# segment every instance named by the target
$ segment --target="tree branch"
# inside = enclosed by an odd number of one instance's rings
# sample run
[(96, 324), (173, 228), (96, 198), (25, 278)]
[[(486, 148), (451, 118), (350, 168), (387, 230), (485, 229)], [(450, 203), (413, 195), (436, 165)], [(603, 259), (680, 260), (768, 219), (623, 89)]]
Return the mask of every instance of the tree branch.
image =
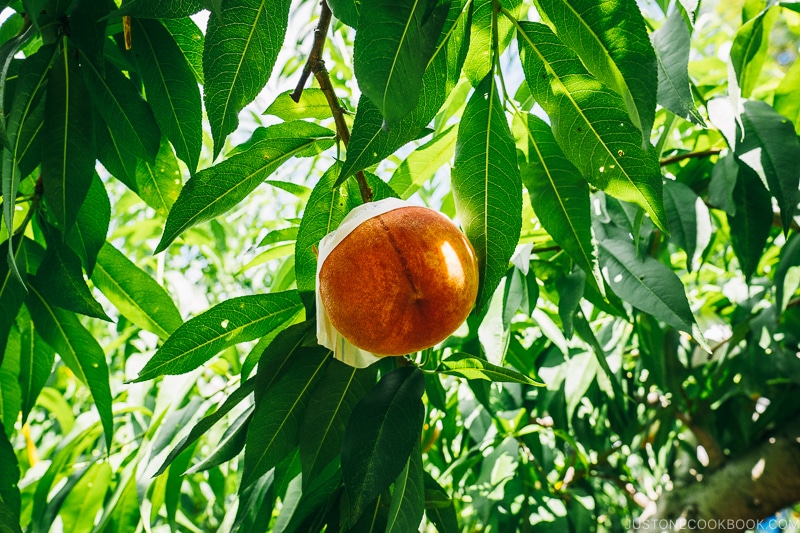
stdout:
[(800, 419), (795, 419), (784, 427), (782, 431), (766, 439), (750, 451), (729, 460), (725, 465), (708, 475), (703, 480), (684, 487), (676, 488), (661, 495), (654, 509), (637, 519), (631, 531), (653, 530), (656, 524), (658, 531), (703, 532), (739, 532), (752, 527), (755, 523), (800, 500)]
[(711, 149), (702, 151), (683, 153), (660, 160), (660, 165), (663, 167), (686, 159), (701, 158), (707, 157), (721, 153), (721, 149)]
[[(313, 45), (300, 79), (291, 97), (295, 102), (299, 102), (304, 88), (310, 75), (313, 74), (326, 98), (334, 119), (337, 134), (346, 148), (349, 143), (350, 133), (344, 118), (344, 109), (341, 105), (332, 85), (328, 71), (322, 58), (322, 53), (331, 21), (332, 13), (326, 1), (322, 0), (320, 17), (314, 33), (314, 40)], [(363, 171), (359, 171), (355, 175), (363, 201), (368, 202), (372, 200), (373, 194), (367, 182)]]

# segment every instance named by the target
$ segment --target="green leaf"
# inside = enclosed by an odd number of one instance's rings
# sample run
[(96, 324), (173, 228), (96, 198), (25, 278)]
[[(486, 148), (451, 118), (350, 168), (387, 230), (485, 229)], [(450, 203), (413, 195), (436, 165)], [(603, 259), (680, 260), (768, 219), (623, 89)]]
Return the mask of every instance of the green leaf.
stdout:
[(178, 18), (187, 17), (198, 12), (204, 7), (200, 0), (128, 0), (123, 2), (120, 8), (115, 14), (119, 16), (122, 15), (128, 15), (140, 18)]
[(667, 224), (663, 203), (661, 172), (655, 150), (644, 151), (641, 147), (641, 137), (629, 119), (621, 97), (590, 76), (574, 53), (559, 41), (548, 27), (540, 23), (519, 22), (519, 46), (525, 76), (533, 96), (549, 115), (554, 135), (565, 154), (590, 183), (619, 199), (638, 204), (650, 215), (656, 225), (666, 232)]
[(423, 475), (424, 470), (420, 444), (417, 443), (404, 468), (395, 481), (385, 533), (403, 533), (411, 531), (417, 531), (423, 515), (425, 503), (425, 493)]
[(718, 160), (712, 169), (711, 178), (708, 189), (708, 200), (711, 207), (715, 207), (723, 210), (729, 215), (735, 215), (736, 209), (733, 194), (737, 179), (738, 171), (738, 162), (732, 153), (729, 153)]
[[(787, 303), (785, 300), (785, 288), (786, 278), (790, 268), (797, 267), (800, 263), (800, 234), (794, 233), (780, 251), (780, 259), (773, 275), (773, 284), (775, 287), (775, 305), (778, 310), (784, 311)], [(787, 294), (791, 298), (792, 294)]]
[[(54, 362), (55, 354), (53, 348), (46, 343), (35, 328), (28, 311), (21, 313), (17, 320), (20, 330), (20, 361), (19, 384), (21, 392), (21, 402), (22, 422), (24, 423), (36, 403), (40, 393), (50, 377)], [(62, 430), (67, 432), (68, 428), (62, 425)]]
[(109, 199), (103, 183), (99, 177), (95, 174), (85, 200), (78, 213), (76, 222), (66, 237), (66, 241), (69, 246), (80, 258), (87, 275), (92, 275), (98, 252), (105, 242), (107, 232), (109, 227), (111, 208)]
[(91, 99), (84, 86), (77, 59), (64, 42), (48, 77), (48, 81), (44, 128), (42, 141), (47, 148), (42, 155), (41, 172), (45, 200), (53, 213), (60, 229), (65, 234), (71, 229), (92, 182), (95, 160), (94, 125)]
[(235, 130), (238, 124), (238, 113), (257, 96), (267, 83), (283, 43), (288, 21), (288, 15), (291, 2), (286, 0), (229, 0), (222, 5), (219, 15), (210, 17), (207, 28), (203, 59), (205, 103), (214, 142), (214, 157), (218, 155), (228, 134)]
[(329, 4), (332, 12), (335, 17), (345, 24), (353, 28), (357, 28), (359, 17), (359, 10), (360, 2), (356, 2), (356, 0), (330, 0)]
[(0, 309), (4, 309), (0, 316), (0, 364), (2, 364), (6, 346), (6, 340), (15, 322), (16, 317), (26, 298), (26, 291), (25, 287), (11, 269), (12, 261), (6, 260), (10, 253), (9, 248), (14, 242), (14, 257), (13, 261), (24, 273), (26, 269), (25, 254), (21, 252), (22, 237), (13, 238), (0, 243)]
[(424, 391), (424, 374), (414, 366), (405, 366), (389, 372), (379, 382), (354, 408), (345, 430), (341, 453), (341, 463), (345, 489), (349, 499), (350, 523), (354, 523), (370, 503), (389, 487), (403, 469), (412, 451), (419, 441), (425, 411), (421, 398)]
[(106, 314), (99, 302), (95, 299), (84, 278), (80, 259), (76, 253), (63, 242), (60, 234), (54, 228), (46, 232), (48, 246), (43, 260), (37, 271), (35, 278), (40, 287), (47, 287), (51, 289), (48, 294), (48, 300), (51, 304), (64, 309), (89, 316), (109, 321), (111, 320)]
[(170, 33), (183, 54), (197, 82), (202, 85), (204, 84), (203, 65), (203, 50), (205, 37), (200, 29), (190, 17), (184, 18), (164, 19), (160, 20)]
[(354, 45), (354, 70), (360, 89), (379, 110), (384, 118), (383, 128), (389, 129), (412, 111), (418, 104), (423, 74), (433, 54), (449, 9), (449, 4), (437, 5), (437, 0), (382, 0), (362, 3), (360, 10), (359, 26)]
[(301, 305), (296, 290), (280, 293), (252, 295), (229, 299), (213, 307), (183, 324), (174, 332), (146, 364), (134, 381), (139, 382), (167, 374), (180, 374), (188, 372), (200, 366), (220, 351), (229, 346), (261, 337), (296, 314)]
[(658, 80), (656, 56), (647, 34), (646, 24), (635, 0), (619, 0), (605, 4), (581, 2), (574, 0), (537, 0), (537, 6), (553, 27), (560, 40), (578, 55), (588, 70), (602, 82), (623, 97), (631, 121), (642, 132), (644, 146), (649, 145), (650, 133), (655, 115)]
[(683, 286), (676, 274), (666, 266), (652, 257), (646, 256), (643, 260), (637, 257), (633, 241), (609, 240), (600, 241), (600, 258), (601, 266), (605, 273), (610, 287), (619, 297), (636, 308), (650, 314), (674, 328), (691, 334), (694, 318), (686, 297)]
[(215, 424), (221, 420), (235, 407), (252, 394), (254, 389), (255, 379), (251, 378), (243, 383), (227, 397), (223, 403), (214, 412), (207, 414), (195, 424), (191, 431), (176, 445), (172, 448), (164, 462), (154, 476), (155, 477), (164, 473), (177, 457), (190, 447), (196, 443), (198, 439), (207, 433)]
[(427, 67), (422, 78), (422, 86), (419, 100), (415, 108), (404, 118), (387, 130), (383, 128), (383, 118), (380, 111), (372, 101), (364, 95), (360, 98), (344, 165), (341, 171), (341, 181), (359, 171), (363, 170), (380, 161), (408, 142), (416, 138), (440, 110), (448, 95), (459, 79), (468, 37), (468, 15), (462, 12), (460, 1), (455, 0), (450, 3), (450, 9), (442, 34), (446, 36), (437, 46), (437, 50)]
[(334, 360), (327, 368), (320, 384), (316, 389), (309, 403), (299, 431), (300, 455), (303, 472), (303, 485), (308, 486), (339, 453), (346, 424), (354, 407), (369, 390), (374, 386), (377, 368), (357, 369)]
[(479, 312), (486, 306), (500, 281), (507, 271), (509, 261), (517, 245), (521, 229), (522, 187), (514, 143), (493, 76), (489, 74), (478, 86), (468, 102), (459, 125), (452, 176), (452, 187), (459, 219), (469, 240), (475, 249), (480, 273), (480, 283), (475, 308)]
[(423, 184), (434, 176), (439, 169), (450, 161), (455, 149), (457, 129), (455, 126), (450, 126), (426, 143), (415, 150), (397, 167), (389, 181), (389, 186), (393, 188), (401, 198), (406, 199), (416, 192)]
[(104, 64), (98, 68), (89, 58), (81, 53), (84, 81), (92, 99), (95, 108), (120, 144), (133, 155), (139, 158), (152, 161), (156, 155), (161, 134), (150, 106), (142, 97), (130, 79), (111, 64)]
[(323, 91), (317, 88), (305, 88), (302, 93), (299, 101), (295, 102), (291, 96), (294, 91), (287, 91), (280, 94), (276, 98), (268, 107), (263, 114), (268, 115), (273, 115), (285, 121), (304, 119), (310, 118), (320, 120), (328, 119), (332, 117), (332, 113), (326, 97)]
[(774, 5), (770, 4), (767, 8), (741, 26), (735, 35), (730, 52), (730, 61), (734, 70), (741, 97), (746, 97), (750, 96), (755, 87), (763, 65), (768, 53), (769, 37), (772, 28), (778, 17), (779, 10), (773, 9)]
[(291, 227), (283, 228), (270, 231), (259, 243), (257, 247), (260, 247), (278, 243), (296, 241), (299, 230), (299, 226), (293, 226)]
[(659, 104), (684, 119), (705, 127), (705, 122), (695, 107), (691, 91), (688, 70), (688, 65), (691, 45), (689, 31), (680, 10), (675, 8), (661, 27), (650, 35), (658, 62), (658, 86), (657, 99)]
[(785, 234), (789, 231), (798, 203), (798, 189), (800, 185), (800, 175), (797, 171), (797, 163), (800, 159), (800, 143), (791, 123), (765, 102), (757, 101), (744, 102), (744, 112), (740, 117), (744, 127), (744, 135), (737, 135), (735, 155), (753, 169), (759, 176), (777, 201)]
[(59, 515), (63, 522), (65, 531), (91, 531), (97, 513), (102, 509), (106, 494), (110, 486), (113, 474), (112, 468), (107, 461), (99, 461), (92, 464), (85, 472), (66, 497), (63, 502), (59, 511)]
[(95, 132), (97, 147), (97, 156), (99, 160), (109, 173), (132, 191), (137, 192), (137, 188), (135, 176), (138, 159), (126, 149), (119, 138), (112, 132), (108, 128), (98, 116), (96, 124)]
[(13, 434), (15, 424), (19, 416), (21, 405), (21, 391), (18, 381), (20, 369), (20, 335), (18, 329), (12, 328), (8, 336), (8, 340), (0, 370), (0, 420), (8, 432), (9, 436)]
[(796, 96), (798, 91), (800, 91), (800, 62), (795, 61), (786, 73), (775, 90), (773, 100), (773, 105), (776, 112), (788, 118), (793, 122), (796, 133), (800, 134), (800, 101)]
[[(489, 73), (492, 69), (494, 40), (496, 36), (501, 53), (513, 38), (513, 23), (506, 17), (499, 17), (492, 0), (476, 0), (471, 7), (471, 22), (469, 46), (464, 63), (464, 73), (466, 77), (473, 86), (477, 86)], [(499, 4), (516, 15), (523, 15), (520, 11), (522, 0), (505, 0)], [(494, 36), (494, 28), (498, 30)]]
[(53, 347), (70, 370), (89, 388), (100, 416), (105, 435), (106, 448), (110, 448), (113, 434), (112, 400), (109, 382), (109, 371), (103, 350), (94, 338), (82, 325), (73, 313), (54, 307), (45, 296), (54, 293), (47, 287), (39, 286), (34, 278), (29, 285), (29, 293), (26, 302), (37, 331), (48, 344)]
[[(206, 458), (187, 469), (183, 465), (179, 465), (177, 461), (174, 463), (178, 470), (183, 471), (188, 475), (209, 470), (231, 460), (241, 452), (245, 445), (245, 439), (253, 413), (253, 406), (249, 406), (232, 422), (226, 427), (225, 431), (214, 449), (210, 452)], [(183, 454), (191, 460), (192, 454)]]
[(439, 484), (428, 472), (424, 471), (423, 478), (425, 493), (425, 513), (427, 517), (435, 526), (439, 533), (460, 533), (460, 528), (458, 522), (454, 505), (444, 489)]
[(733, 193), (735, 205), (735, 216), (728, 215), (727, 218), (730, 229), (731, 244), (741, 266), (742, 271), (749, 283), (756, 270), (769, 235), (773, 219), (772, 204), (770, 196), (759, 177), (749, 166), (739, 163), (738, 174)]
[(137, 326), (158, 335), (161, 340), (165, 340), (183, 324), (180, 313), (167, 292), (149, 275), (140, 269), (124, 255), (109, 243), (105, 243), (99, 253), (96, 268), (92, 276), (92, 281), (117, 309), (120, 313)]
[(333, 145), (335, 134), (326, 128), (301, 121), (293, 121), (257, 130), (258, 140), (246, 149), (213, 166), (200, 171), (186, 182), (168, 216), (164, 233), (155, 253), (162, 251), (179, 235), (186, 229), (201, 222), (211, 219), (227, 211), (248, 195), (276, 169), (291, 157), (308, 154), (310, 150), (317, 153)]
[(296, 353), (296, 360), (287, 372), (264, 395), (256, 404), (256, 409), (249, 427), (246, 439), (242, 485), (246, 488), (272, 468), (297, 446), (298, 433), (307, 404), (313, 393), (315, 381), (321, 376), (325, 367), (332, 359), (327, 351), (312, 351)]
[[(6, 41), (0, 47), (0, 81), (0, 106), (5, 100), (5, 90), (10, 67), (14, 58), (17, 53), (36, 33), (36, 29), (32, 24), (25, 31)], [(0, 142), (2, 146), (10, 149), (12, 145), (10, 141), (10, 136), (6, 126), (6, 118), (4, 113), (0, 113)]]
[(185, 56), (170, 33), (158, 20), (132, 19), (132, 38), (136, 44), (136, 56), (148, 101), (155, 115), (155, 120), (175, 148), (176, 155), (186, 163), (192, 174), (196, 170), (202, 145), (202, 110), (200, 94), (196, 78)]
[(465, 353), (455, 353), (441, 362), (436, 370), (437, 372), (448, 375), (456, 375), (470, 380), (477, 379), (498, 382), (519, 383), (529, 385), (541, 386), (543, 384), (531, 378), (511, 369), (492, 364), (485, 360)]
[[(4, 427), (0, 420), (0, 504), (5, 505), (0, 511), (0, 531), (5, 531), (7, 526), (9, 531), (19, 531), (18, 523), (20, 519), (21, 505), (20, 491), (17, 484), (20, 478), (20, 472), (16, 455), (12, 446), (7, 437), (7, 431)], [(18, 527), (12, 529), (14, 525)]]
[(710, 242), (711, 238), (711, 222), (709, 212), (705, 204), (692, 189), (682, 183), (671, 180), (665, 180), (664, 191), (665, 207), (672, 232), (670, 238), (674, 243), (686, 251), (687, 258), (686, 265), (688, 271), (692, 271), (699, 256)]
[(169, 143), (162, 137), (158, 153), (153, 164), (141, 159), (137, 161), (135, 174), (136, 190), (139, 196), (162, 217), (166, 218), (172, 206), (180, 194), (182, 178), (178, 162)]
[(315, 322), (310, 320), (290, 325), (278, 333), (263, 351), (258, 362), (255, 387), (255, 399), (258, 404), (269, 389), (283, 376), (293, 360), (301, 357), (298, 353), (307, 345), (314, 335)]
[(604, 284), (598, 265), (591, 227), (591, 214), (589, 188), (576, 167), (565, 157), (550, 128), (541, 118), (530, 114), (520, 116), (516, 124), (522, 124), (520, 137), (528, 164), (522, 167), (522, 178), (528, 191), (533, 209), (542, 225), (553, 238), (594, 281), (602, 294), (604, 290)]
[[(338, 187), (334, 186), (340, 174), (341, 164), (335, 163), (325, 173), (314, 188), (308, 200), (298, 232), (295, 247), (295, 269), (298, 291), (304, 296), (315, 292), (317, 262), (314, 250), (324, 236), (335, 229), (350, 210), (362, 203), (358, 187), (354, 180), (350, 180)], [(373, 175), (367, 173), (367, 181), (373, 191), (373, 199), (377, 200), (394, 195), (385, 183)]]
[[(25, 60), (20, 70), (8, 119), (6, 126), (9, 137), (10, 148), (2, 148), (2, 184), (1, 189), (3, 200), (3, 216), (10, 235), (13, 231), (13, 222), (18, 188), (21, 177), (18, 163), (24, 148), (21, 142), (23, 136), (16, 133), (36, 107), (37, 99), (41, 96), (40, 89), (46, 84), (50, 65), (55, 51), (55, 45), (41, 47), (35, 54)], [(9, 247), (7, 256), (12, 273), (24, 285), (22, 277), (15, 261), (13, 249)]]

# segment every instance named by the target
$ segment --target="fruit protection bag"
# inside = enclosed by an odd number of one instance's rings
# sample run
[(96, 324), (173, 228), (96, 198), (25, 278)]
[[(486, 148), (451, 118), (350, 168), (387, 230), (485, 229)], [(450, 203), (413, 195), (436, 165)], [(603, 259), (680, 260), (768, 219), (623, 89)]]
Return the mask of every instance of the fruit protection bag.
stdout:
[[(342, 221), (338, 228), (325, 236), (319, 243), (316, 277), (316, 303), (317, 335), (318, 343), (332, 350), (335, 358), (350, 366), (363, 369), (380, 359), (372, 353), (354, 346), (337, 331), (331, 322), (320, 297), (320, 281), (319, 276), (322, 265), (328, 256), (337, 246), (341, 241), (366, 220), (399, 208), (409, 207), (416, 205), (396, 198), (388, 198), (382, 200), (366, 203), (351, 210)], [(354, 282), (369, 282), (369, 280), (354, 280)]]

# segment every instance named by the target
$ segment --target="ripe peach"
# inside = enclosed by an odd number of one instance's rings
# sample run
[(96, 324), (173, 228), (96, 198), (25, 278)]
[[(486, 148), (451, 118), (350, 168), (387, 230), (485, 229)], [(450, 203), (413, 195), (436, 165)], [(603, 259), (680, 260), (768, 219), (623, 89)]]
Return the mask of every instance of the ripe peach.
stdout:
[(392, 210), (366, 220), (359, 225), (336, 246), (325, 259), (319, 270), (319, 295), (331, 322), (343, 337), (356, 346), (380, 356), (407, 354), (430, 347), (444, 340), (460, 326), (474, 305), (478, 287), (478, 265), (471, 245), (459, 228), (444, 215), (424, 207), (408, 206)]

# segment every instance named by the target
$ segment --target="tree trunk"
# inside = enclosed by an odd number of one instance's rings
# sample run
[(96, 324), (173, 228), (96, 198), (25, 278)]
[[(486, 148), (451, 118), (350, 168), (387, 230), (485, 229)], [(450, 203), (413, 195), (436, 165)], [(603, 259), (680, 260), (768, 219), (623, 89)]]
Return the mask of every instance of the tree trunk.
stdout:
[(782, 509), (800, 500), (800, 421), (795, 421), (745, 454), (730, 459), (722, 466), (709, 474), (701, 481), (663, 493), (656, 503), (654, 512), (645, 511), (635, 522), (631, 531), (706, 532), (739, 532), (757, 527), (761, 521)]

